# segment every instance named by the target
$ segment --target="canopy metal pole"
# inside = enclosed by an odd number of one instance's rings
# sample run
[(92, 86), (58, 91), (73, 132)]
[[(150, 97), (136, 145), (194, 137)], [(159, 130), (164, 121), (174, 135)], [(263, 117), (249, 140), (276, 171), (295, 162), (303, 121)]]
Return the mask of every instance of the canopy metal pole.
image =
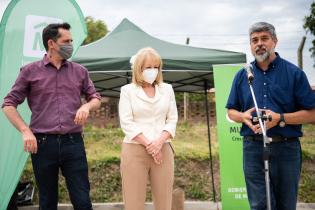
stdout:
[(127, 77), (126, 80), (126, 84), (129, 84), (130, 82), (129, 76), (129, 72), (126, 72)]
[(212, 183), (213, 199), (216, 204), (216, 195), (214, 181), (213, 166), (212, 153), (211, 144), (210, 127), (209, 113), (208, 100), (207, 94), (208, 84), (206, 80), (204, 81), (204, 85), (205, 101), (206, 113), (208, 136), (209, 153), (210, 163), (210, 169), (211, 173)]

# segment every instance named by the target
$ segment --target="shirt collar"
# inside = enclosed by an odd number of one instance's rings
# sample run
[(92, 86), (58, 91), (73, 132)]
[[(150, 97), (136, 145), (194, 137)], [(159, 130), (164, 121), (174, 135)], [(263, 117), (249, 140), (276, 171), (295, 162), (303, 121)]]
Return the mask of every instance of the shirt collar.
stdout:
[[(47, 54), (45, 54), (42, 60), (43, 60), (43, 64), (46, 66), (50, 64), (53, 65), (49, 60)], [(65, 65), (66, 67), (68, 65), (69, 61), (67, 60), (63, 60), (61, 66)]]
[(162, 92), (161, 91), (159, 85), (156, 84), (155, 87), (155, 96), (152, 98), (148, 97), (144, 91), (142, 87), (138, 86), (136, 86), (137, 90), (137, 94), (136, 92), (137, 97), (138, 97), (144, 101), (151, 103), (154, 103), (158, 101), (161, 97)]
[[(269, 65), (268, 70), (271, 69), (276, 68), (279, 64), (281, 60), (281, 58), (279, 54), (280, 53), (275, 52), (276, 56), (276, 57)], [(257, 64), (256, 58), (252, 63), (252, 64), (256, 66), (256, 68), (260, 69), (258, 65)]]
[(269, 68), (276, 68), (279, 64), (281, 59), (280, 55), (276, 52), (275, 51), (276, 57), (269, 65)]

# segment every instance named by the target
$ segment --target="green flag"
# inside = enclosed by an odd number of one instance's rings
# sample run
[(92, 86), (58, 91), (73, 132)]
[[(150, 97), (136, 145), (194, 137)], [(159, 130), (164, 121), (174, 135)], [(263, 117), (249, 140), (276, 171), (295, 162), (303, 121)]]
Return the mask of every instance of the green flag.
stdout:
[(235, 74), (242, 67), (238, 66), (232, 66), (214, 66), (214, 76), (215, 88), (217, 125), (217, 135), (219, 142), (220, 167), (221, 189), (222, 210), (245, 210), (249, 209), (247, 194), (243, 173), (242, 156), (242, 138), (239, 133), (240, 131), (241, 125), (230, 120), (227, 115), (227, 111), (225, 107)]
[[(10, 90), (19, 72), (21, 66), (34, 61), (42, 59), (45, 52), (42, 42), (41, 34), (44, 27), (50, 23), (63, 22), (68, 22), (72, 27), (71, 31), (74, 41), (73, 43), (75, 51), (80, 46), (87, 34), (84, 17), (77, 3), (73, 0), (12, 0), (6, 9), (1, 20), (0, 31), (0, 100), (2, 105), (3, 99)], [(21, 135), (8, 121), (2, 112), (0, 112), (0, 143), (1, 141), (0, 154), (0, 210), (6, 209), (8, 203), (21, 175), (26, 161), (28, 157), (28, 153), (24, 152)], [(24, 120), (28, 125), (30, 118), (30, 112), (26, 103), (24, 103), (17, 108)]]

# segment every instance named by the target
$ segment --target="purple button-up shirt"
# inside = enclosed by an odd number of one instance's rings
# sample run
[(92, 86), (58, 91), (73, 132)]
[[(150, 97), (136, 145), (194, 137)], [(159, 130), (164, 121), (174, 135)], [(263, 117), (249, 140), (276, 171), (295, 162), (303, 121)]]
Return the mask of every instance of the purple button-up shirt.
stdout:
[(22, 67), (18, 77), (10, 92), (4, 99), (2, 107), (7, 106), (12, 106), (16, 107), (23, 102), (26, 98), (31, 111), (32, 112), (30, 126), (31, 130), (35, 133), (63, 134), (68, 133), (82, 132), (82, 126), (74, 124), (74, 119), (77, 111), (81, 105), (81, 95), (84, 95), (87, 101), (96, 98), (100, 99), (100, 95), (97, 93), (93, 84), (89, 77), (88, 72), (84, 67), (76, 63), (68, 61), (64, 61), (60, 69), (58, 71), (50, 62), (46, 54), (42, 60), (34, 62)]

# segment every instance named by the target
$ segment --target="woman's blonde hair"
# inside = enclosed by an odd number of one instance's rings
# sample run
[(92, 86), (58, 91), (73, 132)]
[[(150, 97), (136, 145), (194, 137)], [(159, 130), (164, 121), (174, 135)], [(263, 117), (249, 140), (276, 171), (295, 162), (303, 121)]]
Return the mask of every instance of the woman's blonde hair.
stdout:
[(157, 84), (157, 85), (163, 82), (162, 71), (162, 60), (160, 56), (157, 52), (157, 51), (150, 47), (140, 49), (134, 56), (132, 56), (130, 60), (132, 72), (132, 82), (136, 84), (138, 86), (142, 86), (146, 83), (145, 82), (142, 75), (143, 66), (146, 59), (152, 59), (158, 63), (159, 63), (158, 74), (156, 79), (153, 84), (153, 85)]

